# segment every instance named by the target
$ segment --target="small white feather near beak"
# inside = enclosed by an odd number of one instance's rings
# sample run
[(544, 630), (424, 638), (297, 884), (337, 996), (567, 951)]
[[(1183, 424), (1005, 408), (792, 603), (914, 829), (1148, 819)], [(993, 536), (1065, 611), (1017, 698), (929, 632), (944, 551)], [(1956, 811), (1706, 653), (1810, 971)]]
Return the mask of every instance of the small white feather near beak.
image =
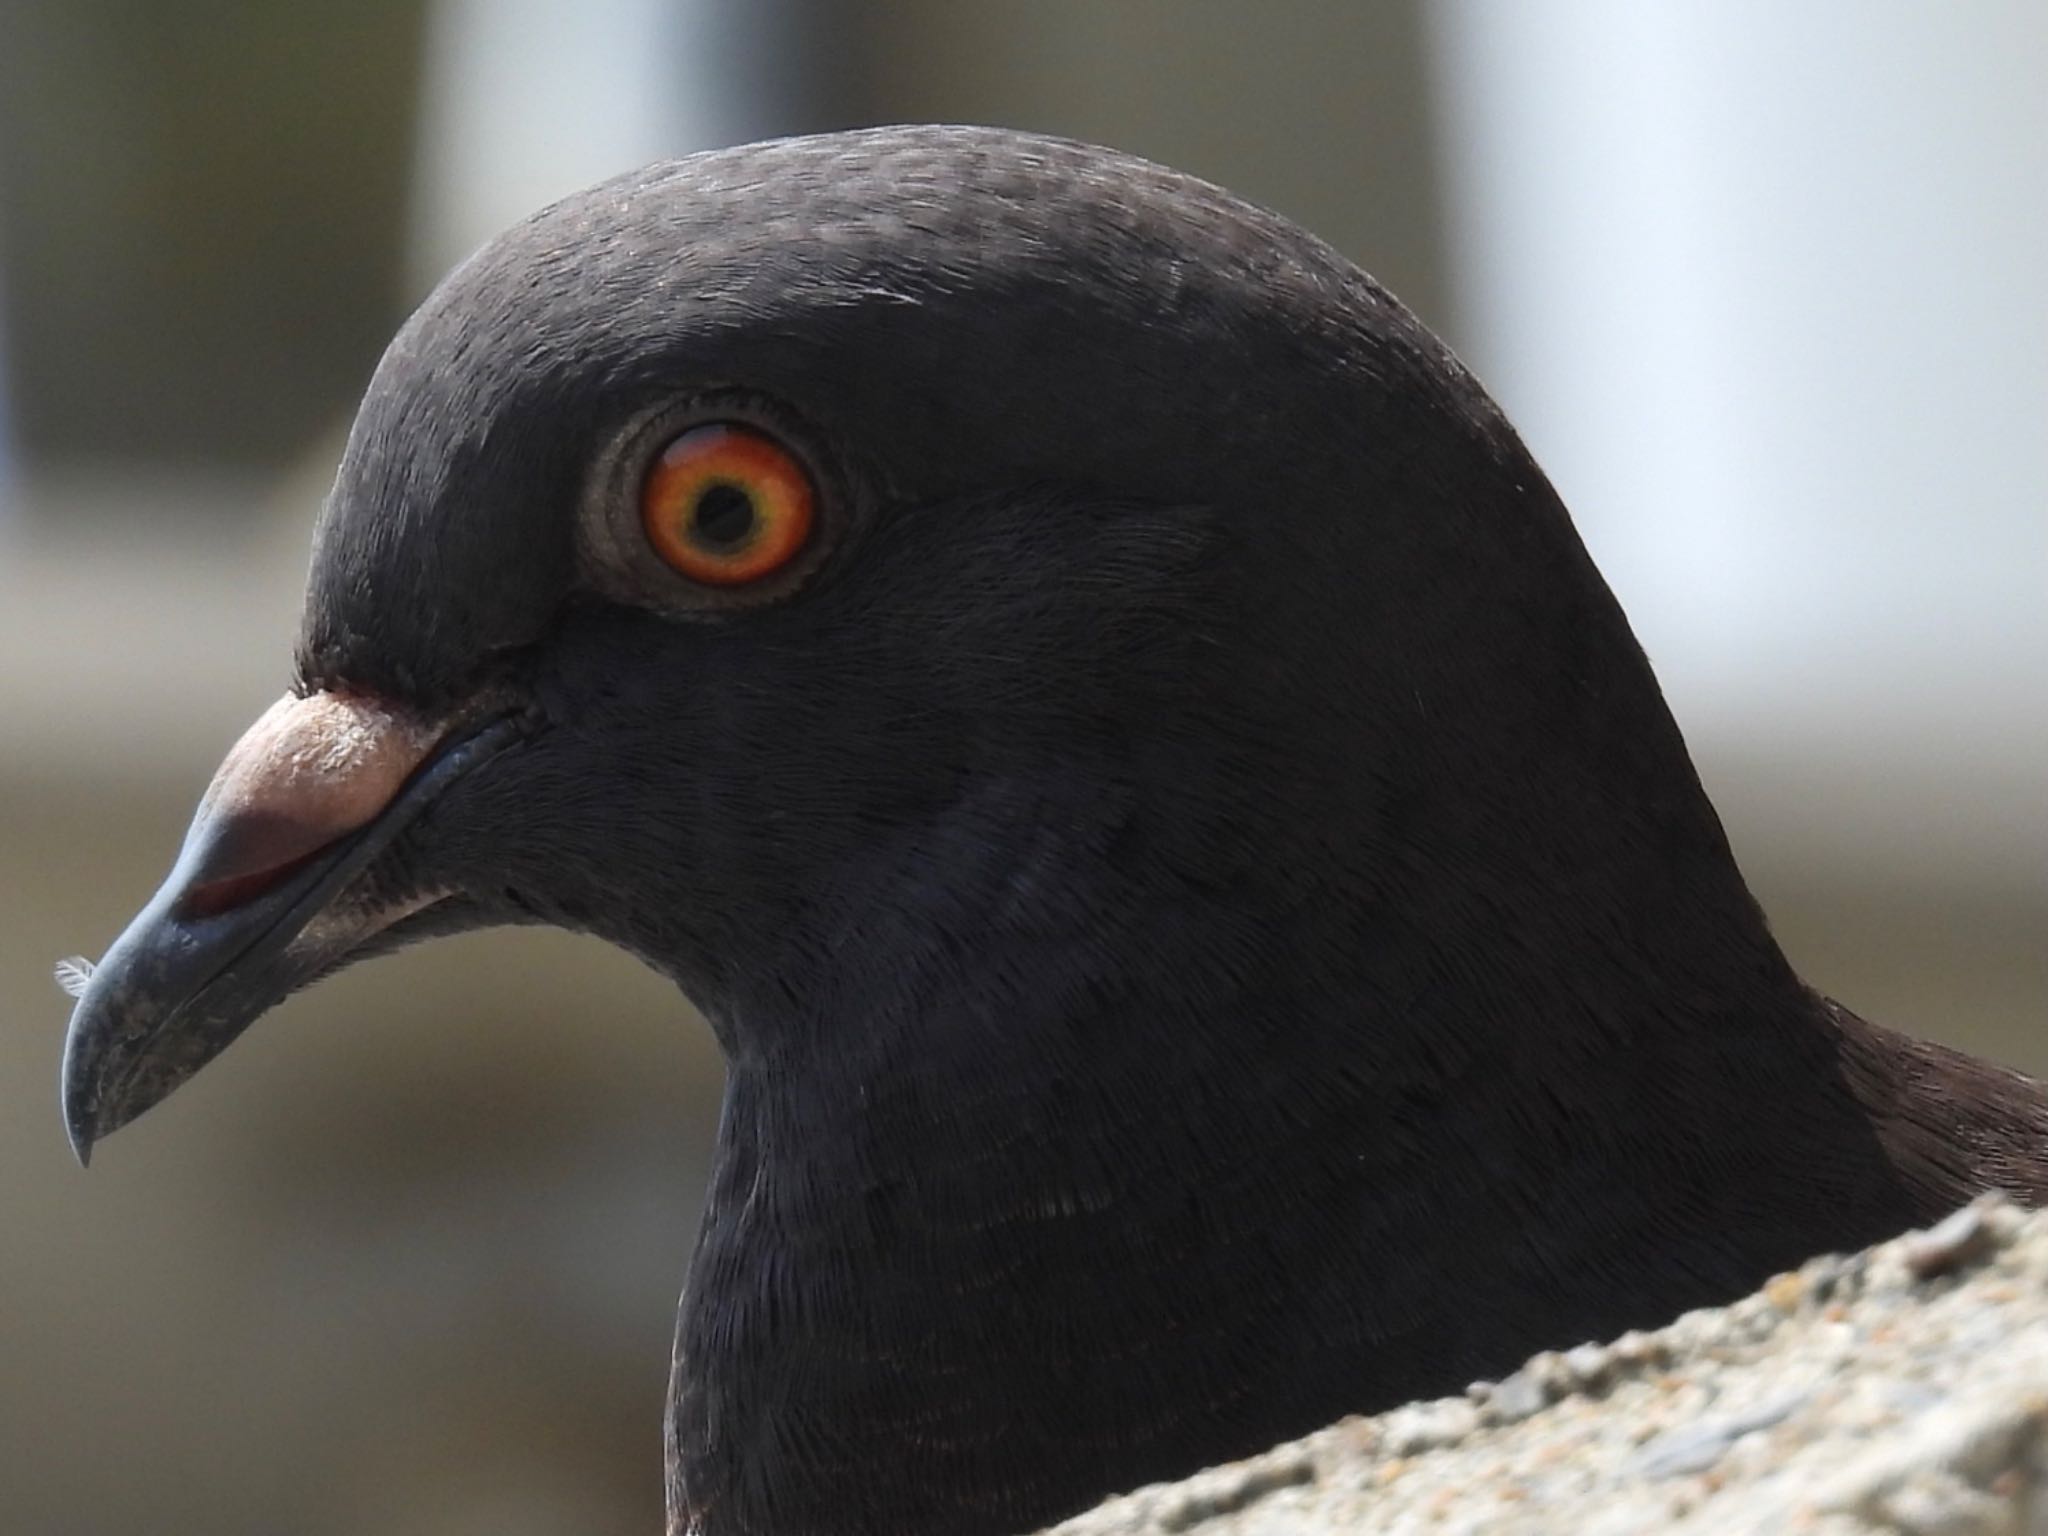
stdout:
[(93, 962), (82, 956), (73, 956), (58, 960), (54, 968), (54, 978), (58, 986), (73, 999), (81, 997), (89, 985), (96, 968)]

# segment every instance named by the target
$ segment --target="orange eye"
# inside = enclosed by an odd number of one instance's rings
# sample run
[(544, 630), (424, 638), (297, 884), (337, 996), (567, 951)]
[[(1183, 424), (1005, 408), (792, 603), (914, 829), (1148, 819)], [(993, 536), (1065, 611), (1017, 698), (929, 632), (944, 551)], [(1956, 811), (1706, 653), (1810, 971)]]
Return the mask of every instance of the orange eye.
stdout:
[(803, 549), (813, 526), (816, 499), (808, 473), (792, 454), (764, 434), (736, 423), (711, 423), (687, 430), (671, 441), (652, 465), (641, 492), (641, 519), (648, 541), (667, 564), (695, 582), (716, 586), (738, 586), (761, 579), (785, 565)]

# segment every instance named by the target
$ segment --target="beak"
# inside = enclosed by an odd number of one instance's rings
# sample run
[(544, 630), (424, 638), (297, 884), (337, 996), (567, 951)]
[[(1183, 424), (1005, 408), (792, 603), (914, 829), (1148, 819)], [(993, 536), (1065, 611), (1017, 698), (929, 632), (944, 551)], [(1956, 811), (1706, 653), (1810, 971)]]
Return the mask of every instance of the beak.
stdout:
[(95, 1143), (169, 1095), (289, 992), (342, 963), (371, 939), (453, 893), (423, 885), (406, 863), (401, 835), (451, 784), (519, 739), (523, 723), (505, 697), (481, 698), (434, 719), (370, 695), (323, 692), (278, 700), (233, 747), (206, 791), (169, 878), (89, 975), (70, 1022), (62, 1071), (62, 1104), (72, 1148), (83, 1165)]

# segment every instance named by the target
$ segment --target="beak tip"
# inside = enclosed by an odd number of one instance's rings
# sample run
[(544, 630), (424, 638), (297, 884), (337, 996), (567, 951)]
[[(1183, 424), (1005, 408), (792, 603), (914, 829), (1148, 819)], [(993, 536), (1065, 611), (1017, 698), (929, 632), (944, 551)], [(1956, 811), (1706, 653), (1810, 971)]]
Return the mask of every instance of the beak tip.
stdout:
[(97, 1117), (89, 1099), (74, 1092), (71, 1084), (67, 1082), (63, 1100), (63, 1116), (68, 1143), (81, 1168), (89, 1167), (92, 1151), (98, 1139)]

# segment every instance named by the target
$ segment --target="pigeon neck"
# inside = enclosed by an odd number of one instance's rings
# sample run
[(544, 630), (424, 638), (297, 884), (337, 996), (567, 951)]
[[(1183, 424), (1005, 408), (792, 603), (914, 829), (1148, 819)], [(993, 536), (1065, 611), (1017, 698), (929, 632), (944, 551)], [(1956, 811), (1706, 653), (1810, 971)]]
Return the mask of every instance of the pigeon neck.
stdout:
[[(1303, 859), (1276, 858), (1263, 888), (1168, 900), (1161, 885), (1129, 890), (1098, 864), (1057, 884), (1065, 924), (1019, 883), (925, 895), (973, 923), (961, 934), (879, 920), (810, 996), (844, 1005), (740, 1021), (745, 1038), (776, 1042), (734, 1058), (716, 1171), (681, 1327), (672, 1436), (686, 1505), (711, 1510), (705, 1533), (838, 1529), (847, 1486), (867, 1488), (877, 1531), (991, 1536), (1048, 1522), (1098, 1495), (1243, 1454), (1332, 1420), (1512, 1369), (1531, 1338), (1596, 1339), (1739, 1293), (1819, 1247), (1861, 1246), (1919, 1215), (1842, 1081), (1835, 1033), (1771, 947), (1726, 951), (1727, 968), (1639, 958), (1590, 991), (1580, 983), (1602, 939), (1536, 927), (1463, 952), (1426, 942), (1428, 932), (1488, 932), (1450, 900), (1373, 905), (1323, 901)], [(1203, 920), (1241, 905), (1256, 925)]]

